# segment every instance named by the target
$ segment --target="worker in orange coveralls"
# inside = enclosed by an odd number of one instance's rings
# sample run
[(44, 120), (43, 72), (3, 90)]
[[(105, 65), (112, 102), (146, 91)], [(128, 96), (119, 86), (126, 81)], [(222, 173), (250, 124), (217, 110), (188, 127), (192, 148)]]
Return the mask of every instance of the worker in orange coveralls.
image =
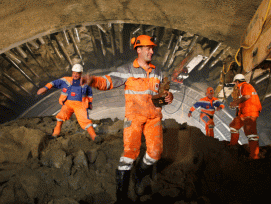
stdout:
[(201, 119), (205, 124), (206, 135), (212, 137), (214, 137), (214, 130), (213, 130), (215, 125), (213, 119), (216, 110), (217, 112), (225, 107), (218, 99), (214, 97), (214, 90), (212, 87), (208, 87), (206, 91), (206, 97), (202, 98), (191, 107), (189, 113), (188, 112), (188, 117), (190, 117), (192, 116), (192, 112), (198, 108), (201, 108), (201, 112), (200, 117)]
[[(141, 196), (144, 192), (144, 187), (142, 181), (143, 178), (150, 173), (151, 166), (160, 159), (163, 148), (163, 135), (161, 119), (162, 119), (161, 107), (156, 107), (152, 101), (152, 96), (157, 95), (162, 78), (162, 72), (151, 63), (153, 53), (153, 47), (156, 46), (151, 37), (146, 35), (141, 35), (136, 38), (132, 38), (131, 42), (134, 46), (134, 50), (136, 50), (138, 55), (137, 59), (130, 63), (122, 66), (117, 69), (117, 72), (112, 72), (108, 75), (101, 77), (86, 75), (83, 81), (87, 81), (92, 86), (102, 90), (109, 90), (125, 84), (125, 95), (126, 105), (123, 136), (124, 144), (124, 151), (120, 159), (117, 171), (116, 170), (117, 190), (117, 203), (121, 203), (128, 200), (128, 192), (129, 180), (131, 169), (140, 152), (142, 131), (145, 137), (147, 149), (142, 161), (136, 171), (136, 186), (135, 190), (138, 196)], [(166, 95), (165, 102), (169, 104), (173, 101), (173, 96), (171, 92), (165, 91)]]
[(229, 125), (230, 126), (231, 138), (230, 145), (237, 145), (239, 138), (239, 129), (244, 126), (244, 132), (248, 139), (250, 152), (250, 159), (259, 159), (259, 137), (257, 133), (256, 121), (259, 116), (259, 114), (262, 109), (261, 103), (257, 93), (253, 86), (245, 81), (245, 77), (241, 74), (236, 74), (233, 80), (239, 91), (239, 98), (230, 103), (230, 107), (239, 107), (239, 111), (238, 114)]
[(77, 119), (82, 129), (87, 130), (92, 140), (97, 143), (101, 142), (101, 137), (97, 136), (94, 130), (92, 121), (88, 117), (88, 110), (92, 110), (92, 90), (90, 86), (84, 85), (81, 86), (81, 76), (83, 71), (83, 67), (79, 64), (75, 64), (72, 68), (72, 77), (65, 77), (58, 79), (46, 84), (45, 87), (39, 89), (37, 93), (39, 95), (44, 93), (53, 87), (62, 89), (61, 96), (60, 94), (59, 102), (62, 106), (61, 111), (56, 115), (57, 120), (57, 124), (54, 130), (51, 138), (56, 138), (60, 133), (63, 122), (70, 119), (71, 115), (75, 113)]

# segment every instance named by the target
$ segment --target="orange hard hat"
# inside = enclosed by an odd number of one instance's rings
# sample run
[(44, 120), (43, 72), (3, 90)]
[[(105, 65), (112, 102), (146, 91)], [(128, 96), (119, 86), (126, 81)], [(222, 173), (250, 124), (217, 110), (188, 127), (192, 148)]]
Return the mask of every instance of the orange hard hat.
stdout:
[(208, 87), (206, 91), (206, 94), (214, 94), (214, 89), (212, 87)]
[(154, 41), (153, 37), (151, 37), (147, 35), (141, 35), (137, 37), (133, 37), (131, 40), (131, 44), (135, 45), (134, 46), (134, 50), (137, 48), (135, 47), (142, 46), (146, 46), (150, 45), (152, 46), (156, 46), (156, 44), (152, 41)]

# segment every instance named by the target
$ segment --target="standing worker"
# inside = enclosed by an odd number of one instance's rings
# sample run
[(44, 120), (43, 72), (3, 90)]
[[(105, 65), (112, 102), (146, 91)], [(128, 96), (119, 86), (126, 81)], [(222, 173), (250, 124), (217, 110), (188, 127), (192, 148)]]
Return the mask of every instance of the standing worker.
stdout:
[(43, 94), (48, 90), (53, 87), (57, 88), (62, 89), (61, 96), (60, 94), (59, 102), (62, 106), (61, 111), (56, 115), (57, 120), (57, 124), (53, 131), (52, 138), (56, 138), (60, 133), (62, 125), (64, 121), (69, 120), (73, 113), (75, 113), (77, 119), (82, 129), (87, 130), (92, 140), (97, 143), (101, 142), (101, 137), (97, 136), (94, 130), (92, 121), (88, 117), (88, 110), (92, 110), (92, 90), (90, 86), (84, 85), (80, 85), (81, 76), (83, 71), (83, 67), (79, 64), (75, 64), (72, 68), (72, 77), (65, 77), (58, 79), (46, 84), (45, 87), (39, 89), (37, 93), (38, 95)]
[(200, 117), (201, 119), (205, 124), (206, 135), (212, 137), (214, 137), (214, 130), (213, 130), (215, 125), (213, 119), (216, 110), (217, 112), (225, 107), (218, 99), (214, 97), (214, 90), (212, 87), (208, 87), (206, 91), (206, 97), (202, 98), (191, 107), (189, 113), (188, 112), (188, 117), (191, 117), (193, 111), (199, 108), (201, 108), (201, 112)]
[[(137, 195), (141, 196), (144, 192), (144, 187), (141, 181), (145, 176), (149, 174), (152, 166), (155, 163), (160, 159), (163, 148), (163, 135), (161, 119), (162, 119), (161, 107), (155, 107), (152, 97), (158, 94), (160, 83), (162, 83), (162, 72), (151, 63), (153, 53), (153, 47), (156, 46), (151, 37), (146, 35), (141, 35), (136, 38), (132, 38), (131, 41), (139, 57), (132, 62), (122, 66), (117, 69), (118, 72), (113, 72), (108, 75), (101, 77), (87, 75), (83, 77), (83, 81), (88, 83), (88, 84), (101, 90), (109, 90), (125, 84), (125, 114), (123, 138), (124, 142), (124, 151), (120, 159), (117, 171), (116, 170), (117, 190), (117, 203), (128, 201), (128, 188), (131, 169), (140, 152), (142, 131), (145, 137), (147, 149), (142, 161), (140, 161), (139, 168), (136, 169), (136, 186), (135, 190)], [(163, 91), (166, 95), (164, 99), (165, 103), (170, 104), (173, 99), (172, 93), (168, 91)]]
[(237, 116), (233, 120), (230, 124), (231, 140), (229, 145), (237, 145), (239, 138), (239, 129), (244, 126), (244, 132), (248, 139), (250, 152), (250, 159), (259, 159), (259, 137), (257, 134), (257, 127), (256, 121), (259, 116), (260, 111), (262, 110), (262, 106), (257, 93), (253, 86), (245, 81), (245, 77), (241, 74), (236, 74), (233, 80), (239, 91), (239, 98), (230, 103), (230, 107), (238, 107), (239, 109)]

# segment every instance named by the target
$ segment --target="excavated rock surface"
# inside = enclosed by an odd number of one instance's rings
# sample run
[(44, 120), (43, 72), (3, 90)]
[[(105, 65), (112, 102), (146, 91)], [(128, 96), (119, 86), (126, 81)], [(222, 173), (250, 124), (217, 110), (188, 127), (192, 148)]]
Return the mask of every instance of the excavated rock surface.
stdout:
[[(42, 117), (38, 118), (23, 118), (0, 125), (0, 184), (0, 203), (27, 203), (48, 204), (105, 203), (114, 203), (116, 190), (115, 171), (123, 149), (122, 133), (123, 129), (123, 120), (104, 119), (93, 122), (97, 124), (96, 131), (104, 140), (103, 144), (98, 145), (91, 141), (86, 131), (82, 130), (74, 117), (64, 123), (60, 137), (54, 140), (47, 139), (56, 123), (55, 117)], [(261, 159), (256, 161), (248, 160), (247, 145), (232, 147), (227, 146), (228, 142), (206, 137), (199, 129), (183, 124), (179, 124), (174, 120), (168, 119), (163, 122), (164, 130), (164, 150), (162, 158), (154, 167), (151, 175), (143, 180), (146, 185), (145, 195), (139, 198), (134, 194), (134, 177), (131, 175), (131, 184), (129, 190), (129, 196), (132, 200), (147, 203), (200, 203), (264, 203), (268, 197), (268, 188), (271, 180), (270, 175), (271, 166), (270, 157), (270, 147), (261, 147)], [(146, 147), (143, 136), (140, 157), (144, 155)]]

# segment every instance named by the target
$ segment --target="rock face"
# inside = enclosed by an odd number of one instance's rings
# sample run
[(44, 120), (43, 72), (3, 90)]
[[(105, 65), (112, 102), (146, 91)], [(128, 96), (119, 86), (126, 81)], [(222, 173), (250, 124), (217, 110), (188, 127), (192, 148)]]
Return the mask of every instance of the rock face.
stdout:
[[(64, 123), (61, 136), (54, 140), (49, 140), (48, 136), (56, 123), (54, 117), (44, 117), (40, 118), (25, 118), (0, 125), (0, 149), (1, 155), (0, 170), (0, 203), (36, 203), (41, 204), (46, 203), (113, 203), (116, 199), (116, 190), (115, 171), (117, 167), (119, 158), (123, 150), (122, 131), (123, 121), (119, 120), (104, 119), (97, 121), (92, 121), (97, 125), (96, 130), (104, 140), (103, 144), (98, 145), (91, 141), (86, 131), (82, 130), (74, 118)], [(271, 169), (270, 154), (270, 147), (261, 147), (261, 160), (251, 161), (247, 159), (248, 154), (246, 146), (228, 147), (226, 141), (221, 142), (216, 139), (205, 136), (199, 129), (183, 124), (179, 124), (173, 119), (163, 120), (164, 132), (164, 149), (162, 157), (152, 170), (152, 174), (144, 179), (146, 190), (145, 195), (139, 198), (134, 194), (134, 177), (131, 176), (129, 195), (130, 199), (146, 203), (155, 203), (159, 202), (172, 203), (263, 203), (267, 198), (270, 180), (269, 173)], [(143, 136), (140, 157), (144, 155), (146, 148)], [(137, 160), (132, 171), (133, 173), (137, 165)]]

